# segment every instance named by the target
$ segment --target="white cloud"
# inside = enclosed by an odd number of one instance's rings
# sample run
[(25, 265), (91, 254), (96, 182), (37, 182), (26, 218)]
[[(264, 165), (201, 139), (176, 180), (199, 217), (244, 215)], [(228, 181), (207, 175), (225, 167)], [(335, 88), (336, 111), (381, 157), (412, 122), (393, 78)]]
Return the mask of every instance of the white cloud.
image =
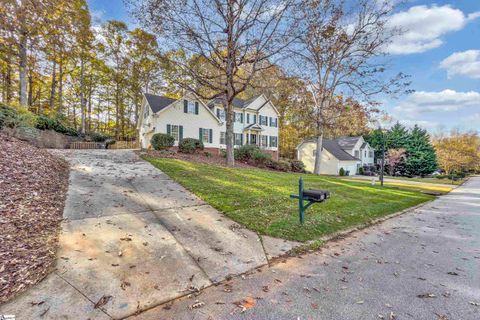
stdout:
[(447, 70), (448, 76), (460, 75), (468, 77), (475, 79), (480, 79), (480, 50), (468, 50), (461, 52), (456, 52), (451, 55), (445, 59), (440, 63), (440, 68)]
[(397, 117), (411, 120), (417, 118), (419, 114), (428, 113), (450, 112), (472, 107), (480, 108), (480, 93), (475, 91), (463, 92), (459, 92), (449, 89), (437, 92), (431, 92), (421, 91), (415, 92), (407, 97), (408, 98), (394, 108), (394, 113)]
[(413, 127), (416, 125), (417, 125), (428, 130), (434, 129), (439, 127), (441, 125), (437, 122), (422, 120), (409, 120), (403, 119), (405, 120), (399, 120), (399, 122), (407, 127)]
[(439, 6), (434, 5), (430, 7), (422, 5), (412, 7), (405, 11), (399, 12), (391, 16), (387, 24), (389, 28), (396, 28), (402, 30), (404, 33), (392, 39), (392, 43), (388, 45), (386, 51), (392, 54), (402, 54), (421, 53), (440, 46), (443, 44), (441, 37), (450, 32), (461, 30), (468, 22), (480, 17), (480, 12), (470, 13), (467, 17), (461, 10), (453, 8), (449, 5)]

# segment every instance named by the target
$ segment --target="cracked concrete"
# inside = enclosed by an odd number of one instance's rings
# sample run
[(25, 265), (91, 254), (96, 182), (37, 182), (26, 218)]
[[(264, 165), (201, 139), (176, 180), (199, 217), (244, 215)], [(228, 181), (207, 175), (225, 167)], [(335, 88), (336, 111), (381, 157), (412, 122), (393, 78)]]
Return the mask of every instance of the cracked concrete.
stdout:
[[(18, 319), (70, 319), (89, 318), (94, 319), (123, 318), (202, 289), (223, 280), (230, 275), (236, 275), (266, 264), (271, 258), (282, 254), (294, 247), (297, 243), (265, 237), (261, 240), (257, 234), (241, 227), (221, 214), (132, 152), (127, 150), (52, 150), (71, 162), (70, 183), (59, 242), (57, 269), (35, 287), (0, 307), (0, 314), (15, 314)], [(100, 307), (93, 308), (103, 296), (108, 297), (107, 303)]]

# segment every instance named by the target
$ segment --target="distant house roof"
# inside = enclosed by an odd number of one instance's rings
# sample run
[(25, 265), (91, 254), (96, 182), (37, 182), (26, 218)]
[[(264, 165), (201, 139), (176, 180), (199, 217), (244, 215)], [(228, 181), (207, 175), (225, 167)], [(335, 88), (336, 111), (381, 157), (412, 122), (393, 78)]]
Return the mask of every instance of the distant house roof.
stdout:
[(171, 104), (176, 101), (176, 99), (168, 98), (168, 97), (151, 94), (145, 93), (145, 97), (153, 112), (155, 113), (163, 109)]
[(341, 149), (346, 149), (348, 150), (353, 149), (353, 148), (356, 144), (360, 138), (359, 136), (355, 137), (340, 137), (335, 139), (335, 141), (343, 148)]
[(328, 151), (336, 158), (339, 160), (352, 161), (356, 161), (360, 159), (356, 158), (348, 153), (339, 145), (337, 141), (333, 140), (324, 140), (323, 143), (323, 147)]
[[(357, 161), (361, 160), (351, 155), (347, 152), (338, 144), (337, 139), (332, 140), (324, 139), (323, 138), (322, 146), (337, 159), (343, 161)], [(306, 142), (316, 142), (316, 137), (311, 137), (313, 138), (308, 138), (303, 141), (302, 142), (297, 148), (302, 144)], [(358, 136), (357, 139), (358, 141)]]

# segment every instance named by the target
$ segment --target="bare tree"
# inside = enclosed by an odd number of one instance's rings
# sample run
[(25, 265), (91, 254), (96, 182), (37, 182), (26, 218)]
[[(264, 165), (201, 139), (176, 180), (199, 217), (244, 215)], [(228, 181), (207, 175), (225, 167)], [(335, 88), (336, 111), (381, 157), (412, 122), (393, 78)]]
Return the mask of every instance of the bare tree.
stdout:
[(341, 110), (334, 109), (343, 104), (334, 103), (338, 99), (353, 98), (364, 103), (375, 104), (374, 98), (379, 94), (397, 94), (405, 90), (409, 83), (405, 81), (406, 76), (400, 73), (392, 78), (386, 79), (381, 75), (387, 70), (387, 62), (381, 58), (385, 56), (384, 49), (392, 37), (401, 31), (387, 27), (386, 22), (393, 9), (388, 1), (383, 2), (375, 0), (341, 1), (321, 0), (306, 0), (302, 6), (302, 23), (299, 29), (300, 34), (299, 41), (292, 48), (298, 72), (305, 80), (311, 93), (313, 104), (310, 109), (310, 116), (315, 118), (317, 137), (316, 155), (314, 173), (320, 174), (321, 155), (324, 131), (327, 126), (331, 126), (341, 114)]
[[(249, 86), (255, 74), (270, 67), (272, 61), (290, 42), (289, 37), (294, 26), (289, 14), (294, 5), (294, 0), (186, 0), (182, 1), (172, 0), (144, 0), (140, 1), (126, 0), (130, 5), (132, 13), (141, 23), (159, 36), (162, 40), (160, 46), (167, 50), (182, 49), (188, 59), (172, 61), (186, 77), (180, 78), (178, 85), (185, 89), (193, 92), (205, 99), (221, 98), (226, 112), (226, 127), (227, 165), (234, 166), (233, 139), (234, 114), (232, 101)], [(175, 57), (179, 55), (166, 55), (166, 57)]]

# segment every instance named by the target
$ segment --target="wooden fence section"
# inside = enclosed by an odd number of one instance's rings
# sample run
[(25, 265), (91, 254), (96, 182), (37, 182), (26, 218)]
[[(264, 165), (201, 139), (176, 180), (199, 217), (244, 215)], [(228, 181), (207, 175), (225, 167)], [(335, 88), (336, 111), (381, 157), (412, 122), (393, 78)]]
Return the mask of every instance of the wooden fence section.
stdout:
[(108, 149), (136, 149), (140, 148), (140, 143), (137, 141), (117, 141), (113, 144), (108, 146)]
[(102, 143), (92, 142), (76, 141), (78, 142), (74, 142), (70, 143), (69, 148), (72, 149), (101, 149), (102, 147)]

